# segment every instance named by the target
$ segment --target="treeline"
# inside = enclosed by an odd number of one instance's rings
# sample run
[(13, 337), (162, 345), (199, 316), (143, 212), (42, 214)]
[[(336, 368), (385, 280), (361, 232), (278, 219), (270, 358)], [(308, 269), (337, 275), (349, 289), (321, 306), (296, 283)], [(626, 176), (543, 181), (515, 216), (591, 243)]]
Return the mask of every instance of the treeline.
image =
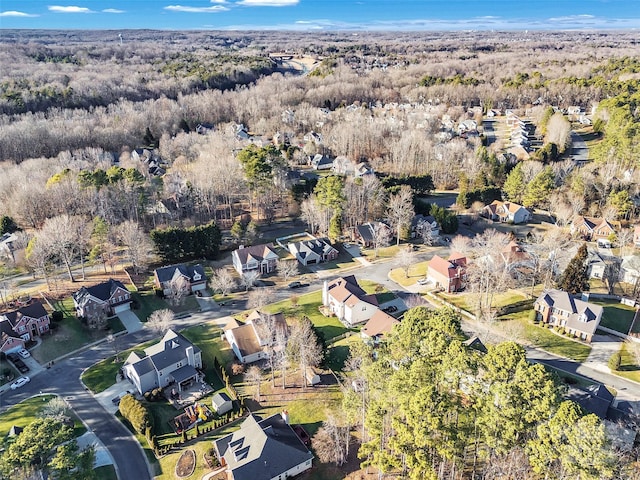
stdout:
[(177, 228), (177, 227), (162, 229), (158, 229), (151, 231), (151, 239), (160, 258), (166, 263), (174, 263), (198, 258), (213, 259), (217, 258), (221, 240), (221, 233), (219, 228), (213, 221), (205, 225), (186, 228)]
[(346, 391), (344, 406), (347, 416), (357, 422), (364, 408), (366, 437), (358, 452), (364, 466), (371, 466), (383, 473), (403, 475), (413, 479), (475, 478), (501, 479), (500, 471), (508, 465), (517, 478), (536, 478), (540, 474), (550, 479), (573, 478), (627, 478), (633, 469), (632, 458), (614, 452), (603, 424), (597, 416), (585, 412), (575, 403), (563, 400), (563, 389), (556, 376), (546, 371), (543, 365), (528, 362), (523, 347), (511, 342), (489, 346), (486, 355), (465, 345), (459, 317), (449, 309), (431, 310), (418, 306), (408, 311), (384, 344), (377, 347), (375, 357), (365, 349), (353, 351), (352, 361), (363, 366), (355, 373), (362, 376), (365, 393)]

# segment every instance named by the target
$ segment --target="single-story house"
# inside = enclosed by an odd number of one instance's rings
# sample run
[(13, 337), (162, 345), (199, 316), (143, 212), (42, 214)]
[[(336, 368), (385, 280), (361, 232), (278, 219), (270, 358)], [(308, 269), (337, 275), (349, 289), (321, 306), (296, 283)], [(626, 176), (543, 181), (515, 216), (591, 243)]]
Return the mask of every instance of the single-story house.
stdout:
[(328, 238), (317, 238), (310, 240), (306, 240), (298, 242), (289, 243), (288, 246), (290, 253), (295, 256), (298, 261), (304, 266), (326, 262), (335, 260), (338, 256), (339, 252), (331, 244)]
[(361, 329), (361, 336), (366, 339), (371, 339), (376, 344), (380, 342), (386, 334), (388, 334), (392, 330), (394, 326), (401, 323), (392, 316), (381, 310), (378, 310)]
[[(363, 247), (368, 248), (374, 247), (376, 242), (376, 233), (382, 230), (387, 238), (390, 239), (393, 237), (393, 232), (389, 226), (382, 222), (372, 221), (374, 222), (368, 222), (364, 224), (356, 226), (355, 233), (355, 240), (363, 246)], [(383, 235), (378, 235), (379, 240)]]
[(124, 285), (119, 280), (109, 279), (108, 281), (97, 284), (90, 287), (82, 287), (72, 295), (77, 317), (90, 317), (100, 310), (106, 313), (109, 317), (130, 309), (132, 301), (130, 294)]
[(491, 204), (487, 205), (482, 209), (481, 214), (487, 218), (495, 221), (506, 222), (515, 224), (526, 223), (531, 219), (531, 212), (521, 205), (511, 202), (503, 202), (495, 199)]
[(222, 466), (226, 467), (227, 478), (235, 480), (283, 480), (297, 475), (312, 468), (313, 455), (289, 424), (287, 414), (283, 412), (263, 419), (253, 414), (249, 415), (241, 424), (239, 429), (232, 433), (219, 439), (214, 442), (216, 453)]
[(545, 323), (557, 326), (564, 327), (568, 333), (573, 334), (588, 342), (590, 342), (601, 320), (603, 312), (603, 307), (576, 298), (564, 291), (553, 289), (542, 293), (534, 303), (534, 309), (537, 313), (537, 319)]
[(262, 274), (267, 274), (275, 271), (277, 266), (278, 254), (275, 252), (273, 243), (270, 243), (246, 247), (242, 246), (232, 252), (232, 257), (233, 265), (237, 272), (241, 275), (246, 272), (255, 270)]
[(367, 294), (359, 285), (354, 275), (344, 277), (340, 277), (330, 282), (324, 282), (322, 294), (323, 305), (340, 320), (350, 327), (362, 323), (367, 322), (379, 309), (378, 302), (375, 294)]
[(204, 376), (197, 370), (202, 368), (201, 350), (180, 334), (169, 329), (160, 342), (144, 349), (144, 356), (134, 351), (127, 357), (122, 368), (124, 374), (133, 384), (140, 394), (155, 388), (163, 388), (175, 382), (178, 391), (202, 380)]
[(603, 218), (592, 217), (576, 216), (573, 220), (570, 229), (572, 234), (578, 234), (587, 240), (595, 240), (609, 237), (611, 234), (616, 232), (614, 226), (610, 222)]
[(0, 351), (7, 353), (19, 350), (24, 347), (26, 342), (33, 341), (36, 337), (41, 336), (50, 331), (50, 318), (42, 303), (36, 300), (32, 300), (30, 304), (22, 306), (16, 310), (11, 311), (0, 314)]
[(269, 348), (278, 348), (277, 342), (278, 337), (286, 339), (289, 331), (287, 323), (282, 313), (268, 314), (255, 310), (246, 318), (246, 323), (242, 323), (231, 317), (223, 328), (223, 335), (231, 347), (237, 359), (243, 364), (252, 363), (269, 357)]
[(466, 285), (466, 268), (467, 262), (466, 257), (454, 251), (446, 260), (438, 255), (434, 255), (428, 264), (427, 271), (427, 279), (437, 287), (442, 289), (448, 293), (456, 292), (462, 290)]
[(220, 392), (215, 394), (212, 398), (212, 406), (215, 412), (219, 415), (223, 415), (233, 409), (233, 404), (231, 398), (224, 392)]
[(190, 292), (194, 293), (206, 289), (207, 282), (207, 278), (202, 265), (188, 265), (180, 264), (178, 265), (166, 266), (154, 270), (154, 282), (156, 288), (162, 290), (165, 294), (169, 294), (173, 290), (172, 285), (177, 281), (182, 278), (188, 287)]

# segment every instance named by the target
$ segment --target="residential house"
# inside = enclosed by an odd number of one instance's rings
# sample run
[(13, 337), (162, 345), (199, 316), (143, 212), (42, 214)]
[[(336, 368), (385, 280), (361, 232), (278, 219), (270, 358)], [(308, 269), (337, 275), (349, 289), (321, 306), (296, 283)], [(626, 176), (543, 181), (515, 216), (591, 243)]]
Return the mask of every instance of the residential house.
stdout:
[(577, 216), (573, 219), (570, 230), (572, 234), (581, 235), (584, 239), (589, 240), (605, 239), (610, 235), (615, 232), (615, 228), (610, 222), (603, 218)]
[(231, 317), (223, 329), (223, 333), (233, 352), (240, 362), (244, 364), (251, 363), (268, 358), (269, 354), (269, 349), (278, 347), (276, 343), (277, 338), (287, 338), (289, 329), (283, 314), (282, 313), (270, 314), (263, 313), (256, 310), (248, 316), (245, 323), (241, 323)]
[(326, 262), (335, 260), (338, 256), (339, 252), (331, 244), (328, 238), (317, 238), (312, 240), (306, 240), (298, 242), (293, 242), (288, 244), (289, 251), (294, 255), (299, 262), (304, 266)]
[(573, 387), (569, 387), (565, 397), (570, 400), (580, 405), (586, 412), (595, 414), (602, 420), (607, 418), (608, 411), (614, 401), (614, 397), (608, 389), (603, 384), (592, 384), (585, 388)]
[(130, 294), (122, 282), (110, 278), (108, 281), (88, 287), (82, 287), (72, 295), (77, 317), (92, 317), (97, 313), (103, 312), (108, 316), (113, 316), (119, 313), (130, 309), (132, 301)]
[(0, 258), (5, 258), (14, 262), (15, 262), (15, 249), (14, 244), (17, 240), (17, 236), (13, 233), (4, 233), (0, 238)]
[(215, 130), (215, 126), (214, 125), (210, 123), (202, 122), (197, 125), (195, 130), (196, 132), (197, 133), (201, 135), (205, 135)]
[(383, 338), (387, 334), (392, 330), (394, 326), (401, 323), (392, 316), (381, 310), (377, 310), (361, 330), (361, 336), (366, 339), (370, 339), (375, 344), (379, 343)]
[(202, 368), (202, 359), (201, 350), (179, 333), (169, 329), (159, 342), (144, 349), (144, 356), (134, 351), (127, 357), (122, 368), (124, 374), (133, 384), (138, 392), (142, 394), (155, 388), (163, 388), (175, 384), (179, 392), (195, 383), (199, 382), (205, 377), (197, 370)]
[(175, 265), (162, 267), (154, 270), (154, 283), (156, 288), (161, 290), (166, 294), (170, 294), (173, 290), (177, 282), (183, 281), (183, 284), (187, 286), (189, 291), (193, 293), (206, 289), (207, 279), (202, 265), (189, 265), (179, 264)]
[(427, 279), (438, 288), (442, 288), (445, 292), (450, 293), (459, 291), (465, 288), (466, 284), (466, 268), (467, 262), (466, 257), (454, 251), (447, 260), (435, 254), (429, 262), (427, 269)]
[(586, 341), (590, 342), (600, 322), (603, 312), (603, 307), (576, 298), (564, 291), (553, 289), (542, 293), (534, 303), (534, 309), (537, 313), (537, 320), (556, 326), (564, 327), (568, 333), (573, 334)]
[(263, 419), (253, 414), (249, 415), (241, 424), (239, 429), (232, 433), (219, 439), (214, 442), (216, 452), (222, 466), (226, 468), (228, 479), (239, 480), (283, 480), (297, 475), (312, 468), (313, 455), (288, 423), (288, 414), (284, 412)]
[(0, 350), (6, 353), (18, 350), (24, 347), (25, 343), (33, 340), (37, 337), (49, 332), (50, 328), (50, 319), (48, 314), (41, 302), (33, 300), (30, 304), (21, 307), (16, 310), (11, 311), (0, 314)]
[(324, 282), (322, 294), (323, 305), (340, 320), (350, 327), (362, 323), (367, 322), (379, 309), (379, 305), (375, 294), (367, 294), (359, 285), (354, 275), (345, 277), (341, 277), (329, 282)]
[(215, 412), (220, 416), (225, 414), (233, 409), (233, 404), (231, 398), (224, 392), (220, 392), (215, 394), (212, 398), (212, 406)]
[(351, 160), (344, 156), (339, 156), (334, 159), (333, 164), (331, 170), (338, 175), (353, 176), (355, 175), (355, 170), (356, 166)]
[(366, 162), (360, 162), (355, 166), (354, 171), (354, 176), (357, 177), (362, 177), (366, 175), (373, 175), (374, 173), (374, 169)]
[(323, 139), (322, 135), (321, 134), (314, 131), (310, 131), (302, 137), (305, 142), (312, 142), (317, 144), (321, 144)]
[(438, 237), (440, 232), (440, 228), (438, 223), (433, 216), (429, 215), (425, 216), (420, 214), (414, 216), (411, 222), (411, 238), (423, 237), (428, 230), (433, 238)]
[[(393, 238), (393, 233), (389, 226), (381, 222), (374, 221), (365, 223), (365, 224), (356, 226), (355, 233), (355, 240), (359, 242), (363, 247), (368, 248), (375, 247), (376, 239), (376, 234), (378, 234), (378, 242), (384, 235), (389, 239)], [(380, 232), (384, 230), (384, 234)]]
[(630, 255), (628, 256), (622, 257), (620, 268), (620, 274), (619, 279), (623, 282), (634, 286), (640, 284), (640, 255)]
[(506, 222), (515, 224), (526, 223), (531, 219), (531, 212), (521, 205), (511, 202), (504, 202), (497, 200), (495, 200), (483, 208), (481, 214), (487, 218), (495, 221)]
[(477, 133), (477, 128), (478, 126), (476, 121), (472, 119), (468, 119), (459, 123), (457, 127), (457, 131), (458, 135), (462, 135), (468, 133), (473, 133), (473, 132)]
[(588, 254), (586, 262), (587, 268), (587, 273), (590, 278), (605, 279), (608, 268), (616, 265), (620, 266), (620, 259), (612, 256), (606, 256), (593, 249), (588, 249)]
[(314, 170), (328, 170), (332, 169), (334, 160), (329, 157), (321, 154), (317, 154), (310, 160), (310, 164)]
[(245, 247), (241, 246), (236, 250), (232, 252), (232, 256), (233, 266), (240, 275), (248, 271), (257, 271), (261, 274), (268, 274), (276, 270), (277, 260), (279, 259), (278, 254), (275, 252), (273, 243)]

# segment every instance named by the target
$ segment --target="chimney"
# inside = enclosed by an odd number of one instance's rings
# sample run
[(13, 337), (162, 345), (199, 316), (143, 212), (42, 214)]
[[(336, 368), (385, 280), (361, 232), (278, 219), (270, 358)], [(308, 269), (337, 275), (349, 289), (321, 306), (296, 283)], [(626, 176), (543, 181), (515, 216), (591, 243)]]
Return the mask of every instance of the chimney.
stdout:
[(187, 360), (188, 365), (195, 366), (194, 351), (194, 350), (193, 346), (190, 346), (186, 348), (186, 352)]
[(289, 424), (289, 415), (287, 410), (283, 410), (281, 413), (281, 416), (284, 421), (288, 426)]

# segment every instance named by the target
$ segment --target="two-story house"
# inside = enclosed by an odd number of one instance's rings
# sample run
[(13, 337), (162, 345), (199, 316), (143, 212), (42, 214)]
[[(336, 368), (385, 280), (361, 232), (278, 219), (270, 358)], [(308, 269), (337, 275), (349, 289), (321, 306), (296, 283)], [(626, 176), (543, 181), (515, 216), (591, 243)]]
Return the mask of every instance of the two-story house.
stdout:
[(271, 273), (275, 271), (277, 266), (278, 255), (275, 251), (274, 246), (271, 242), (267, 244), (257, 245), (246, 247), (241, 246), (232, 252), (232, 257), (233, 265), (237, 272), (241, 275), (246, 272), (251, 271), (258, 271), (261, 275)]
[(534, 303), (534, 309), (537, 313), (537, 320), (545, 323), (562, 327), (570, 334), (574, 334), (583, 340), (590, 342), (600, 322), (603, 312), (603, 307), (576, 298), (564, 291), (553, 289), (542, 293)]
[(110, 279), (109, 280), (89, 287), (83, 287), (72, 294), (77, 317), (82, 317), (89, 318), (93, 317), (97, 314), (103, 313), (110, 317), (119, 313), (130, 309), (132, 300), (129, 292), (126, 288), (123, 283), (118, 280)]
[(283, 313), (269, 314), (255, 310), (247, 317), (246, 322), (242, 323), (231, 317), (223, 328), (224, 336), (238, 360), (243, 364), (252, 363), (269, 357), (269, 350), (273, 348), (282, 348), (284, 345), (277, 345), (288, 337), (289, 329), (285, 319)]
[(203, 375), (197, 370), (202, 368), (202, 361), (201, 350), (180, 334), (169, 329), (161, 341), (144, 349), (144, 354), (133, 352), (128, 356), (122, 368), (124, 374), (133, 384), (140, 394), (156, 388), (163, 388), (175, 383), (179, 392), (193, 383), (201, 381)]
[(495, 199), (493, 202), (483, 208), (481, 214), (487, 218), (495, 221), (506, 222), (515, 224), (526, 223), (531, 219), (531, 212), (521, 205), (511, 202), (503, 202)]
[(178, 265), (166, 266), (154, 270), (154, 279), (155, 287), (162, 290), (166, 294), (170, 294), (174, 290), (172, 286), (182, 279), (187, 286), (190, 292), (194, 293), (206, 289), (207, 279), (202, 265), (188, 265), (180, 264)]
[(605, 239), (611, 235), (611, 234), (616, 232), (614, 226), (610, 222), (603, 218), (577, 216), (573, 220), (570, 229), (571, 233), (582, 236), (584, 239), (589, 240)]
[(48, 314), (40, 302), (34, 300), (28, 305), (23, 306), (18, 309), (0, 314), (0, 351), (7, 353), (19, 350), (24, 347), (26, 342), (33, 341), (35, 337), (40, 336), (50, 331), (50, 319)]
[(322, 294), (323, 304), (333, 314), (344, 323), (350, 327), (368, 321), (379, 309), (378, 302), (375, 294), (367, 294), (359, 285), (355, 276), (340, 277), (330, 282), (324, 282)]
[(281, 480), (288, 479), (311, 469), (313, 456), (296, 432), (288, 423), (288, 414), (285, 412), (263, 419), (253, 414), (249, 415), (241, 424), (239, 429), (232, 433), (219, 439), (214, 442), (216, 452), (222, 466), (226, 468), (227, 478), (231, 480)]
[(446, 260), (438, 255), (434, 255), (428, 264), (427, 273), (427, 279), (438, 288), (442, 288), (445, 292), (450, 293), (459, 291), (465, 288), (466, 284), (466, 268), (467, 262), (466, 257), (459, 253), (453, 252)]

